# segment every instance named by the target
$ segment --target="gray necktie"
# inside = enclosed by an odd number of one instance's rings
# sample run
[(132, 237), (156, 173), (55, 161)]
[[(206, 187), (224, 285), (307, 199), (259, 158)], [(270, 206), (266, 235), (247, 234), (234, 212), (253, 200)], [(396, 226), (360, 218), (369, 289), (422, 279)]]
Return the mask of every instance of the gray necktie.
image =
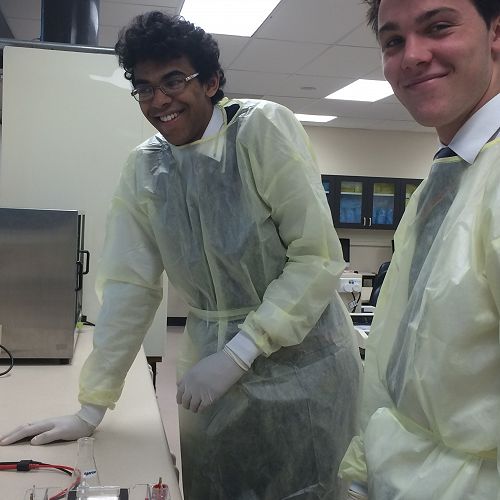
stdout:
[[(420, 308), (425, 285), (430, 275), (430, 266), (425, 266), (425, 275), (420, 276), (427, 257), (444, 219), (450, 208), (457, 193), (461, 177), (468, 165), (464, 162), (442, 162), (434, 161), (426, 185), (422, 191), (419, 199), (415, 221), (415, 249), (410, 268), (408, 290), (409, 300), (399, 326), (387, 367), (386, 376), (388, 390), (393, 402), (398, 406), (401, 394), (410, 353), (409, 343), (408, 324)], [(450, 149), (446, 147), (441, 149), (433, 160), (457, 155)], [(415, 288), (418, 278), (420, 283)]]
[[(418, 205), (416, 219), (416, 228), (415, 249), (410, 268), (409, 283), (409, 294), (410, 296), (426, 258), (445, 217), (456, 195), (461, 177), (466, 167), (465, 163), (441, 163), (434, 161), (431, 170), (427, 183), (421, 194)], [(442, 147), (435, 156), (433, 160), (456, 156), (455, 152), (448, 147)]]

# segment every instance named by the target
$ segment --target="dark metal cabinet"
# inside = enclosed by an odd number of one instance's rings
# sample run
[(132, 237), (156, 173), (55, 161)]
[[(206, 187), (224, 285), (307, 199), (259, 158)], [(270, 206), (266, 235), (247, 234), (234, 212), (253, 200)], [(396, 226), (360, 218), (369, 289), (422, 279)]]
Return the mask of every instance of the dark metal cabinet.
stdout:
[(409, 200), (411, 196), (422, 180), (418, 179), (374, 177), (322, 175), (323, 184), (331, 210), (335, 227), (340, 228), (385, 229), (395, 229), (399, 223)]

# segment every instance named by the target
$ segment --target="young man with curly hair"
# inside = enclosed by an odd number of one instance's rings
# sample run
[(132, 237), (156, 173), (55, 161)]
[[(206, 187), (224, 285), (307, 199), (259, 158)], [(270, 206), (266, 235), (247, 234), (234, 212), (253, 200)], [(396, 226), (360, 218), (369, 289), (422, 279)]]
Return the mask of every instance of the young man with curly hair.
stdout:
[[(337, 476), (338, 466), (353, 434), (360, 373), (360, 362), (349, 317), (335, 289), (345, 263), (307, 134), (288, 109), (267, 101), (223, 99), (224, 73), (220, 67), (217, 43), (207, 32), (182, 19), (154, 12), (139, 16), (122, 32), (115, 48), (142, 112), (159, 133), (132, 151), (112, 202), (105, 246), (97, 284), (104, 302), (95, 330), (95, 346), (82, 371), (80, 387), (81, 410), (77, 415), (39, 425), (34, 444), (60, 439), (74, 439), (92, 432), (107, 408), (112, 408), (120, 395), (124, 380), (161, 299), (161, 274), (165, 269), (169, 280), (190, 307), (178, 362), (178, 395), (184, 492), (186, 500), (254, 500), (307, 499), (342, 500), (346, 489)], [(24, 428), (3, 440), (3, 445), (27, 435), (31, 430)]]

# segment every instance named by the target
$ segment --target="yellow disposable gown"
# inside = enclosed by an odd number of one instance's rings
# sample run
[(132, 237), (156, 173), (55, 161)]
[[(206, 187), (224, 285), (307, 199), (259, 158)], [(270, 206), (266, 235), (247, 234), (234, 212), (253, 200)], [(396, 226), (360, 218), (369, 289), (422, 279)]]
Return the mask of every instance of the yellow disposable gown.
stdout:
[(112, 407), (119, 396), (125, 376), (161, 298), (160, 275), (165, 268), (170, 282), (190, 306), (178, 367), (179, 377), (200, 359), (220, 350), (241, 328), (264, 352), (231, 390), (204, 412), (193, 414), (181, 408), (180, 415), (184, 491), (186, 500), (218, 500), (343, 499), (343, 486), (337, 478), (338, 466), (354, 432), (360, 366), (350, 319), (335, 289), (344, 266), (340, 244), (335, 234), (326, 198), (306, 133), (289, 110), (268, 101), (223, 101), (219, 105), (232, 116), (215, 135), (181, 147), (170, 146), (159, 134), (139, 146), (130, 157), (113, 200), (98, 286), (104, 291), (103, 309), (97, 323), (95, 348), (84, 367), (81, 378), (80, 401)]
[(500, 436), (500, 362), (499, 331), (500, 297), (500, 138), (485, 146), (470, 167), (458, 157), (439, 160), (463, 169), (458, 191), (435, 237), (410, 295), (408, 291), (410, 270), (415, 248), (422, 244), (422, 238), (417, 239), (415, 228), (419, 226), (422, 215), (419, 199), (426, 189), (424, 183), (413, 197), (395, 236), (395, 253), (378, 303), (374, 322), (367, 344), (361, 423), (362, 433), (353, 440), (341, 467), (343, 477), (369, 483), (369, 500), (500, 500), (500, 483), (497, 462), (497, 452)]

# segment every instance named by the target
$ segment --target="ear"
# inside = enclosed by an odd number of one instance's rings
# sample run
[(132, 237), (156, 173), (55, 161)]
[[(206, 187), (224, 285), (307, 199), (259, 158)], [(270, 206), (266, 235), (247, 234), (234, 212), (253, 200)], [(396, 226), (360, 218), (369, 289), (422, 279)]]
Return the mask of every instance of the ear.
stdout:
[(220, 78), (219, 73), (214, 73), (210, 78), (204, 85), (205, 85), (205, 93), (209, 98), (213, 97), (218, 90), (219, 88), (219, 84)]
[(493, 55), (500, 61), (500, 15), (492, 19), (491, 24), (490, 31), (491, 37), (491, 44)]

